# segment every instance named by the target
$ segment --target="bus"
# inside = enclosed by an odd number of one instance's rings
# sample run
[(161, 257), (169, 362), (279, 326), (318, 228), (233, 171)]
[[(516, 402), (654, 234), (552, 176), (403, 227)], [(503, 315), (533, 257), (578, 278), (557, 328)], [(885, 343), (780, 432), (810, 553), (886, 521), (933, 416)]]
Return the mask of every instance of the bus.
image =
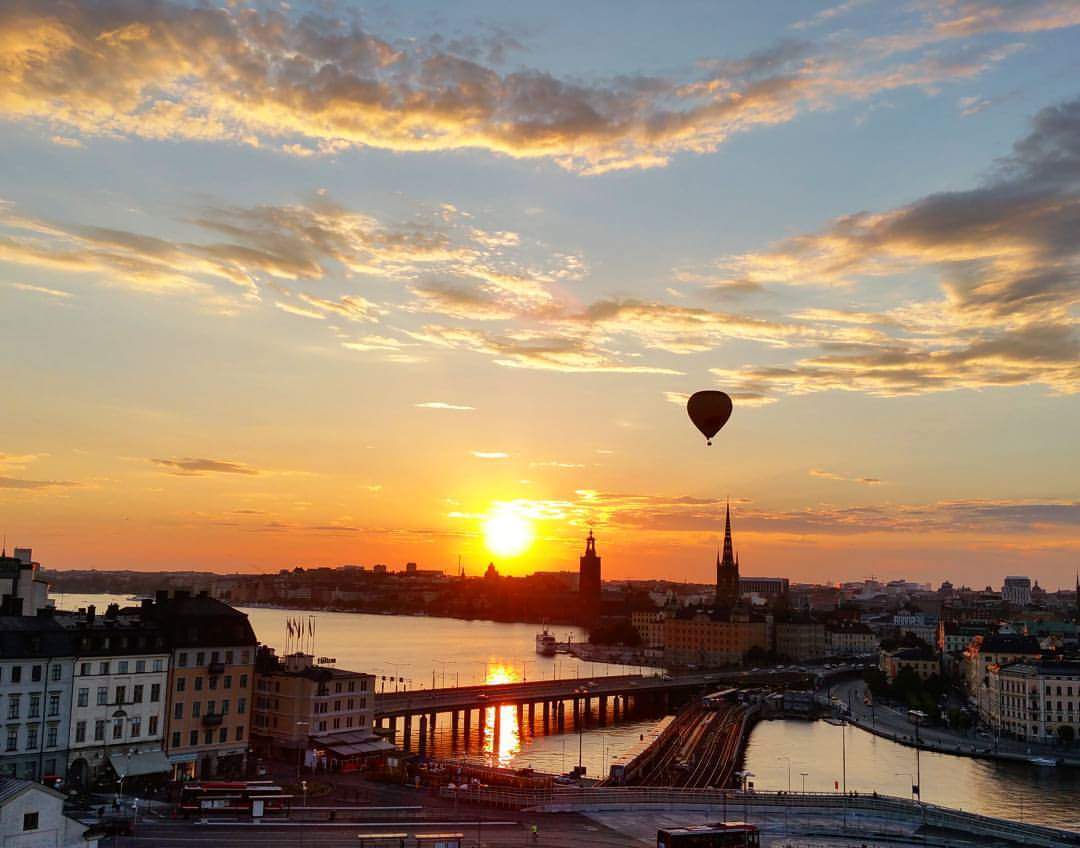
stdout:
[(724, 824), (710, 824), (679, 828), (662, 829), (657, 831), (657, 848), (760, 848), (760, 833), (756, 826), (740, 822)]
[(225, 817), (248, 816), (258, 819), (268, 816), (288, 816), (293, 796), (285, 794), (281, 787), (270, 781), (201, 781), (184, 784), (180, 792), (178, 811), (184, 818), (218, 816)]

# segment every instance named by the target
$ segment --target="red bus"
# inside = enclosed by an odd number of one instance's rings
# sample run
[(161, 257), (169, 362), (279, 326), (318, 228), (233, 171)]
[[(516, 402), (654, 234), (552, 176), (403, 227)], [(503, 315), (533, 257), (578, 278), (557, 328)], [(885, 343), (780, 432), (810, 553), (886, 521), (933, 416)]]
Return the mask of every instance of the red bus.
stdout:
[(242, 816), (256, 818), (267, 816), (288, 816), (293, 796), (285, 794), (281, 787), (270, 781), (201, 781), (185, 784), (181, 789), (178, 812), (186, 818), (197, 817), (228, 817)]

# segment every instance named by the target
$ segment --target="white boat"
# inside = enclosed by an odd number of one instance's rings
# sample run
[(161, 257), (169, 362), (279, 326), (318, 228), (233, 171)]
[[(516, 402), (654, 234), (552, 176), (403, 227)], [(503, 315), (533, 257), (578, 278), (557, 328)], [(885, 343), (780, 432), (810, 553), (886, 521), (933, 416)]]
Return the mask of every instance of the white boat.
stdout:
[(1058, 764), (1058, 759), (1047, 757), (1033, 757), (1028, 760), (1032, 765), (1051, 767), (1056, 767)]
[(541, 655), (546, 656), (555, 656), (557, 649), (555, 636), (546, 629), (536, 635), (536, 652)]

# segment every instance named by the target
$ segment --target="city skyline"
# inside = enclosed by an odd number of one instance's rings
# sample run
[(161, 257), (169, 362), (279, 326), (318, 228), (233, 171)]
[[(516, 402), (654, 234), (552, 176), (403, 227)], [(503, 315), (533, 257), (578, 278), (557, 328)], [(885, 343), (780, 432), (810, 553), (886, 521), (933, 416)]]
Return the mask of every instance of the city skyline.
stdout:
[[(9, 408), (0, 447), (0, 530), (51, 568), (193, 569), (223, 572), (381, 562), (481, 572), (490, 560), (508, 574), (574, 568), (591, 527), (603, 552), (605, 579), (661, 577), (709, 583), (730, 497), (743, 573), (822, 583), (873, 576), (998, 586), (1007, 574), (1029, 575), (1047, 589), (1072, 588), (1080, 555), (1079, 429), (1080, 101), (1075, 84), (1079, 9), (1070, 2), (888, 6), (866, 2), (649, 9), (612, 4), (509, 9), (496, 4), (323, 5), (12, 3), (0, 13), (0, 152), (8, 166), (0, 201), (0, 374)], [(690, 392), (717, 387), (732, 394), (735, 413), (709, 448), (690, 425), (682, 405)]]

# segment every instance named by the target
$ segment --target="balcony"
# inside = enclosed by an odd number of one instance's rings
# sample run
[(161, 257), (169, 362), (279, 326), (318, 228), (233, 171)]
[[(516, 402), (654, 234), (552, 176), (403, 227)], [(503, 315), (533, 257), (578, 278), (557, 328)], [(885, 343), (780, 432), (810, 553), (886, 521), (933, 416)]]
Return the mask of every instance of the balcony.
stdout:
[(202, 724), (209, 727), (218, 726), (223, 723), (223, 715), (219, 713), (205, 713), (202, 718)]
[(225, 669), (225, 663), (218, 661), (208, 663), (207, 670), (210, 675), (219, 675), (224, 673)]

